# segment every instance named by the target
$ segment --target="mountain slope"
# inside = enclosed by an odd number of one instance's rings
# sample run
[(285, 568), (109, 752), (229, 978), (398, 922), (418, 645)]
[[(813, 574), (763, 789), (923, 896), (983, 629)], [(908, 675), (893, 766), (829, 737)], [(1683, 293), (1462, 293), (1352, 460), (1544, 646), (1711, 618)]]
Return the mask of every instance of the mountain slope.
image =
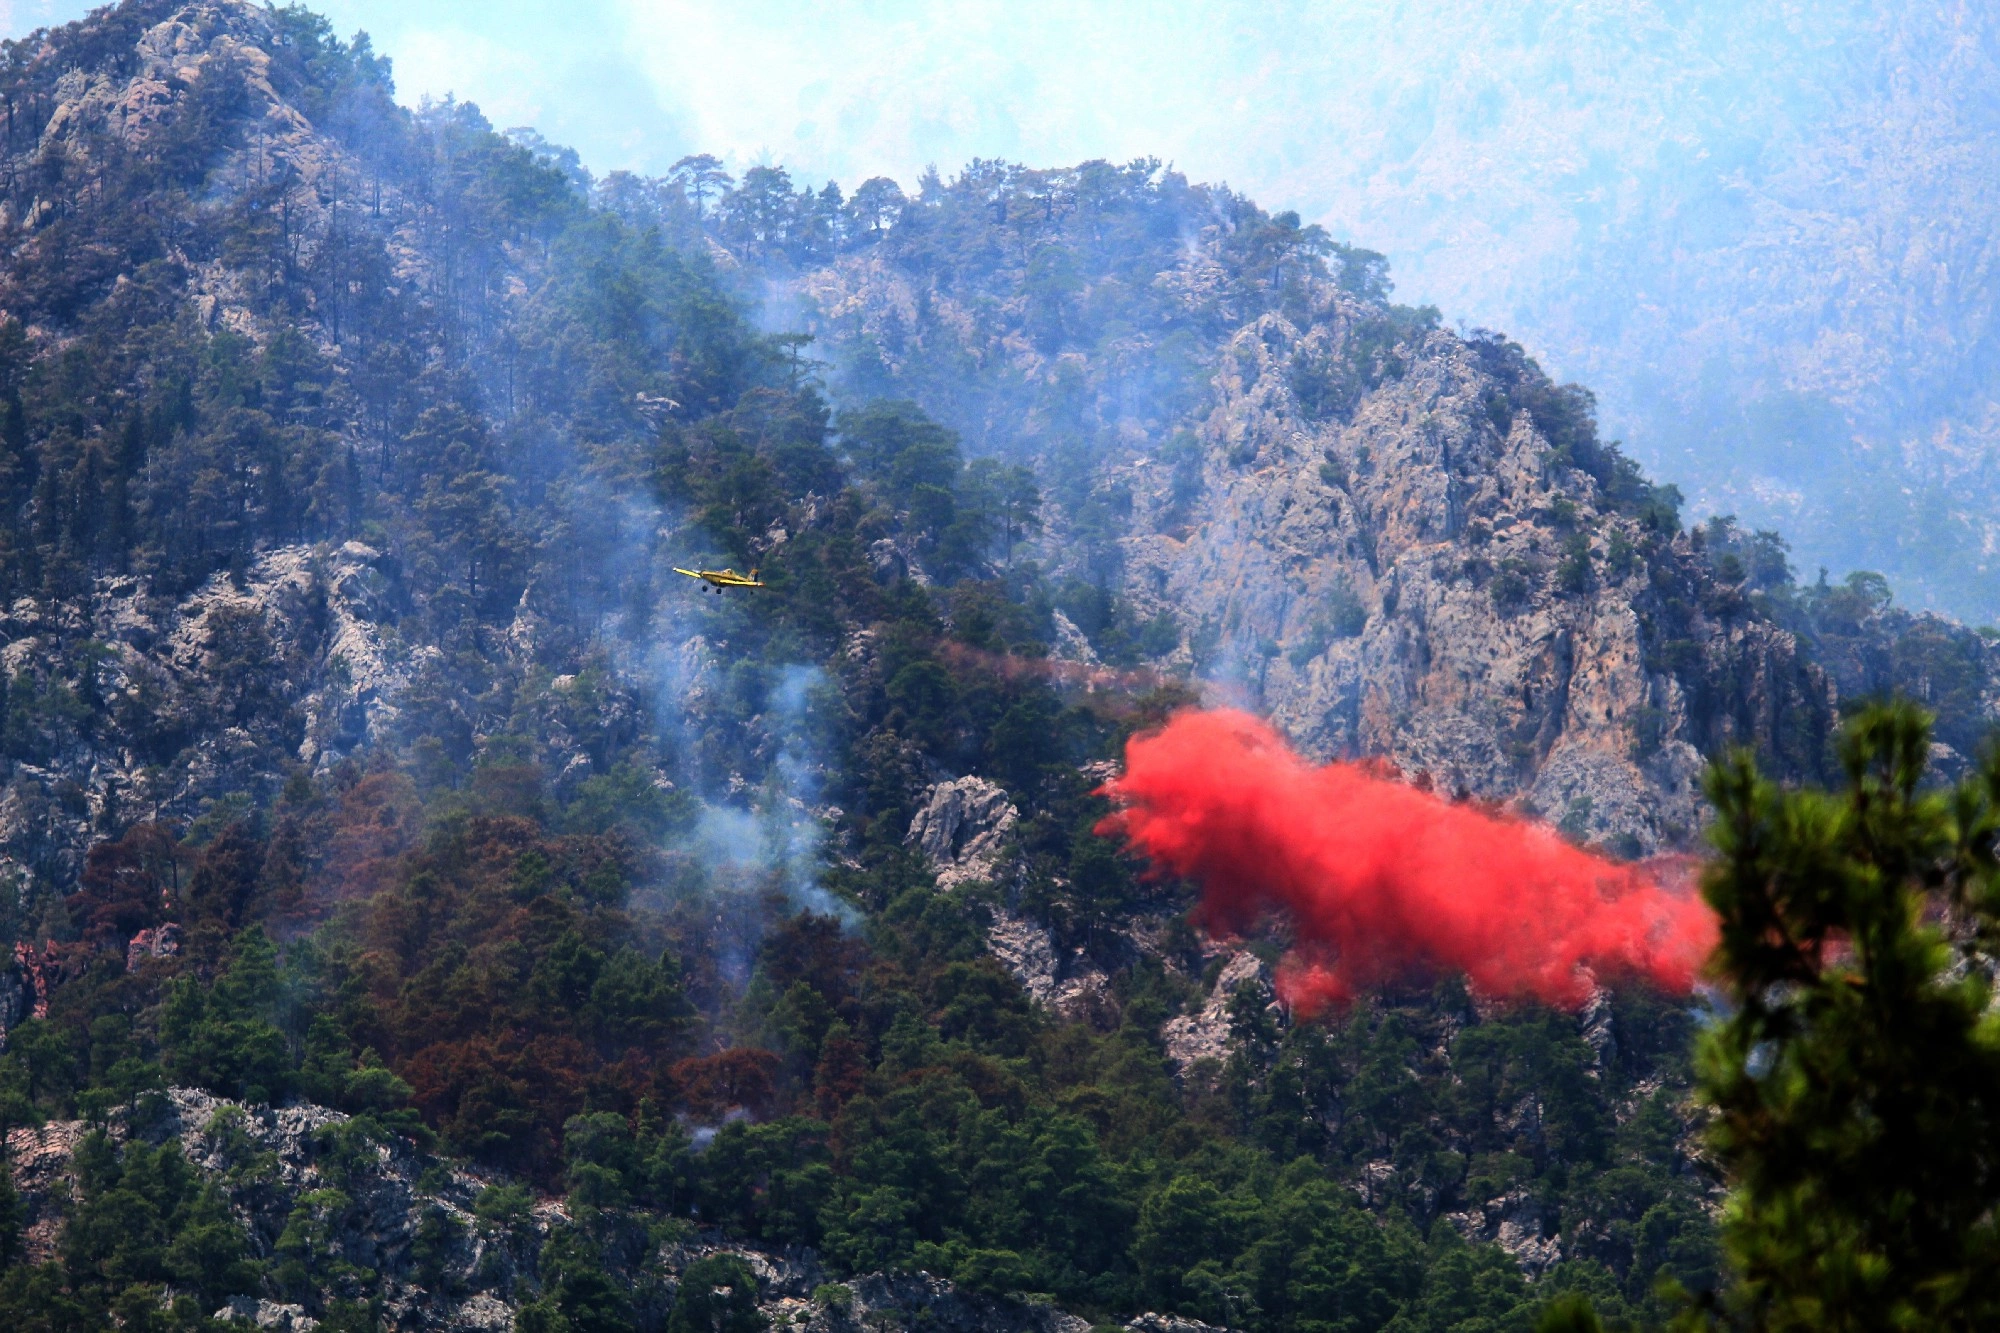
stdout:
[[(27, 1253), (0, 1273), (0, 1311), (206, 1326), (214, 1310), (264, 1300), (336, 1327), (407, 1326), (469, 1305), (527, 1326), (667, 1327), (920, 1306), (1014, 1329), (1079, 1318), (1166, 1330), (1148, 1310), (1247, 1329), (1526, 1327), (1556, 1291), (1588, 1288), (1610, 1312), (1661, 1317), (1656, 1279), (1715, 1282), (1714, 1189), (1683, 1121), (1691, 1015), (1670, 996), (1601, 993), (1584, 1015), (1484, 1005), (1455, 978), (1413, 978), (1324, 1023), (1293, 1022), (1265, 981), (1278, 939), (1215, 941), (1188, 926), (1189, 886), (1151, 881), (1093, 832), (1123, 739), (1217, 687), (1250, 690), (1322, 753), (1374, 753), (1489, 798), (1540, 801), (1578, 836), (1641, 849), (1692, 834), (1685, 780), (1699, 748), (1747, 740), (1796, 778), (1820, 765), (1839, 679), (1919, 683), (1953, 708), (1954, 746), (1983, 723), (1991, 649), (1946, 622), (1897, 623), (1873, 587), (1795, 590), (1772, 541), (1720, 527), (1681, 533), (1672, 500), (1596, 440), (1581, 391), (1556, 388), (1502, 340), (1456, 338), (1388, 300), (1379, 260), (1150, 165), (1040, 173), (984, 163), (910, 201), (882, 183), (800, 193), (771, 168), (716, 197), (716, 181), (593, 180), (533, 136), (500, 137), (468, 106), (397, 110), (382, 60), (300, 10), (138, 0), (9, 50), (0, 392), (5, 504), (5, 844), (16, 878), (0, 985), (0, 1119), (40, 1160)], [(319, 1136), (213, 1160), (180, 1110), (212, 1097)], [(707, 1227), (772, 1266), (794, 1249), (857, 1290), (795, 1308), (791, 1277), (687, 1260)], [(762, 570), (755, 595), (714, 595), (672, 571), (696, 562)], [(465, 1268), (481, 1229), (517, 1232), (490, 1270)], [(71, 1138), (71, 1197), (48, 1187)]]
[(1682, 533), (1677, 490), (1653, 486), (1598, 434), (1589, 393), (1553, 383), (1514, 345), (1494, 334), (1451, 335), (1430, 312), (1391, 306), (1377, 258), (1326, 241), (1288, 217), (1231, 216), (1231, 197), (1201, 195), (1147, 163), (1119, 170), (1096, 164), (1063, 173), (981, 167), (904, 205), (896, 229), (823, 266), (731, 238), (776, 271), (850, 387), (907, 394), (996, 454), (1034, 457), (1054, 503), (1044, 553), (1065, 587), (1067, 613), (1129, 656), (1143, 625), (1156, 639), (1140, 655), (1230, 680), (1321, 756), (1382, 755), (1453, 790), (1523, 805), (1627, 852), (1688, 844), (1700, 822), (1698, 776), (1704, 757), (1741, 743), (1795, 778), (1829, 772), (1827, 740), (1841, 701), (1894, 690), (1937, 705), (1959, 764), (2000, 714), (1994, 644), (1944, 619), (1895, 613), (1880, 582), (1798, 588), (1778, 537), (1721, 523)]

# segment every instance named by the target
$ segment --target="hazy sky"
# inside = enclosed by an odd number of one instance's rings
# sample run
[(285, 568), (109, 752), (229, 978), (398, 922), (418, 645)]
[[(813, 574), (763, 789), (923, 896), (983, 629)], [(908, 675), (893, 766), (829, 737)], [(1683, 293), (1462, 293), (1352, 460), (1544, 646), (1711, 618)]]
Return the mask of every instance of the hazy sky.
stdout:
[[(1572, 281), (1631, 220), (1684, 213), (1716, 179), (1734, 179), (1791, 122), (1823, 116), (1787, 93), (1820, 52), (1853, 45), (1847, 30), (1876, 0), (1814, 0), (1808, 16), (1794, 0), (706, 0), (309, 0), (345, 38), (362, 29), (393, 62), (398, 98), (410, 104), (451, 94), (476, 103), (496, 127), (532, 126), (601, 173), (621, 167), (659, 174), (686, 152), (716, 152), (732, 165), (783, 164), (802, 185), (890, 175), (909, 187), (933, 163), (948, 177), (972, 158), (1000, 158), (1042, 167), (1156, 156), (1198, 181), (1228, 183), (1272, 211), (1290, 209), (1390, 258), (1400, 300), (1436, 303), (1450, 320), (1510, 329), (1560, 375), (1604, 378), (1593, 358), (1603, 331), (1571, 328)], [(81, 0), (0, 0), (0, 24), (10, 36), (85, 13)], [(1586, 286), (1624, 294), (1632, 285), (1597, 273)]]
[[(972, 156), (1007, 156), (1051, 163), (1151, 153), (1178, 158), (1196, 176), (1242, 169), (1240, 159), (1192, 161), (1257, 114), (1260, 86), (1302, 55), (1289, 41), (1340, 9), (1382, 9), (1380, 4), (1170, 3), (1039, 3), (1034, 0), (956, 0), (949, 4), (888, 0), (731, 0), (725, 4), (656, 0), (477, 0), (323, 0), (315, 5), (343, 36), (364, 28), (393, 60), (401, 100), (452, 93), (478, 103), (496, 125), (532, 124), (577, 148), (594, 168), (630, 167), (656, 171), (695, 146), (746, 163), (769, 159), (849, 182), (875, 173), (911, 178), (933, 160), (946, 170)], [(0, 23), (8, 36), (81, 16), (89, 6), (70, 0), (0, 0)]]
[[(530, 125), (601, 173), (621, 167), (659, 174), (686, 152), (716, 152), (732, 165), (783, 164), (802, 185), (888, 175), (911, 187), (929, 164), (949, 176), (974, 157), (1044, 166), (1156, 156), (1198, 181), (1228, 183), (1272, 211), (1290, 209), (1390, 258), (1400, 300), (1437, 303), (1449, 320), (1512, 330), (1557, 374), (1606, 382), (1604, 354), (1619, 338), (1597, 306), (1645, 320), (1659, 301), (1645, 286), (1665, 255), (1736, 242), (1739, 187), (1769, 174), (1800, 127), (1821, 124), (1852, 100), (1826, 70), (1856, 63), (1875, 0), (1423, 0), (409, 0), (310, 0), (344, 38), (364, 29), (392, 60), (399, 99), (456, 97), (475, 102), (498, 129)], [(82, 15), (81, 0), (0, 0), (0, 26), (10, 36)], [(1668, 321), (1699, 326), (1715, 312), (1681, 315), (1674, 295)], [(1679, 230), (1655, 244), (1645, 229), (1663, 217)], [(1974, 0), (1899, 0), (1907, 8)]]
[[(1539, 273), (1579, 249), (1579, 228), (1618, 206), (1616, 175), (1701, 119), (1687, 103), (1711, 103), (1718, 78), (1732, 108), (1755, 109), (1768, 67), (1757, 62), (1759, 29), (1786, 28), (1788, 53), (1800, 34), (1791, 0), (762, 0), (309, 0), (344, 37), (365, 29), (392, 61), (401, 101), (452, 94), (475, 102), (498, 129), (526, 125), (578, 150), (591, 169), (660, 172), (685, 152), (717, 152), (733, 165), (783, 164), (802, 184), (890, 175), (908, 186), (932, 163), (947, 175), (977, 156), (1045, 166), (1156, 156), (1200, 181), (1229, 183), (1273, 211), (1293, 208), (1338, 236), (1390, 254), (1402, 299), (1439, 302), (1449, 315), (1533, 332)], [(9, 36), (82, 15), (79, 0), (0, 0), (0, 24)], [(1831, 16), (1860, 0), (1822, 0), (1811, 27), (1836, 32)]]
[[(663, 0), (321, 0), (316, 5), (344, 36), (364, 28), (392, 59), (401, 101), (452, 94), (476, 102), (496, 126), (534, 125), (553, 141), (573, 145), (595, 171), (626, 167), (657, 173), (687, 151), (714, 151), (737, 165), (780, 162), (800, 178), (852, 185), (879, 173), (910, 183), (931, 163), (948, 174), (972, 157), (999, 157), (1045, 165), (1157, 155), (1199, 180), (1228, 180), (1274, 208), (1289, 207), (1338, 225), (1334, 184), (1316, 190), (1301, 169), (1323, 153), (1330, 129), (1311, 110), (1319, 102), (1346, 101), (1366, 63), (1360, 33), (1379, 30), (1403, 5), (1387, 0), (1294, 4), (1249, 0), (1047, 3), (1042, 0), (816, 0), (731, 0), (724, 4)], [(81, 16), (90, 6), (71, 0), (0, 0), (0, 26), (8, 37)]]

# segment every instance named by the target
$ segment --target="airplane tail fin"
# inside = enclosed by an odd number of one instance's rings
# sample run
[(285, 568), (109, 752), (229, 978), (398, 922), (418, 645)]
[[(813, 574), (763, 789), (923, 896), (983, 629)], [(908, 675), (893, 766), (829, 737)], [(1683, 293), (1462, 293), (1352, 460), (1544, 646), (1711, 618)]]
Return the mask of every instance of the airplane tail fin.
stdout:
[(758, 568), (754, 566), (749, 570), (749, 577), (752, 582), (757, 581), (759, 573)]

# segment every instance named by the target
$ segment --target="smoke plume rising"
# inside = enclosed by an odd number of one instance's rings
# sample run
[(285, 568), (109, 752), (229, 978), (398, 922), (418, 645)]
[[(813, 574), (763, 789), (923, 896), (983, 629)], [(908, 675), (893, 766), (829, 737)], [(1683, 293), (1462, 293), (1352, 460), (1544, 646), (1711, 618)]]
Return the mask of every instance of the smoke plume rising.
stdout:
[(1291, 919), (1298, 944), (1277, 972), (1280, 995), (1307, 1014), (1368, 987), (1414, 972), (1463, 971), (1475, 991), (1494, 998), (1535, 998), (1567, 1008), (1582, 1004), (1597, 981), (1642, 977), (1672, 991), (1687, 992), (1717, 932), (1710, 911), (1692, 895), (1671, 892), (1645, 873), (1572, 847), (1546, 828), (1451, 802), (1349, 763), (1316, 767), (1296, 755), (1271, 725), (1238, 710), (1180, 712), (1161, 730), (1129, 741), (1124, 775), (1102, 788), (1121, 808), (1098, 826), (1099, 834), (1119, 837), (1165, 872), (1194, 879), (1204, 891), (1199, 915), (1212, 930), (1241, 933), (1274, 908)]

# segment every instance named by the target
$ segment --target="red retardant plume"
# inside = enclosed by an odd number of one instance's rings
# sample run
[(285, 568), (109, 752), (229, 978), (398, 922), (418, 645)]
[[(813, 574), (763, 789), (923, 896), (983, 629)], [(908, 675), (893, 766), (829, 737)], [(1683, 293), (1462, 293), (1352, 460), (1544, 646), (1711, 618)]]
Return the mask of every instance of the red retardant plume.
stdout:
[(1101, 789), (1121, 808), (1098, 825), (1098, 834), (1121, 837), (1163, 872), (1194, 879), (1204, 891), (1198, 915), (1211, 930), (1241, 934), (1274, 908), (1292, 920), (1298, 945), (1277, 971), (1279, 994), (1296, 1010), (1309, 1014), (1350, 997), (1355, 990), (1419, 972), (1464, 972), (1475, 991), (1492, 998), (1533, 998), (1571, 1009), (1585, 1002), (1597, 981), (1643, 977), (1675, 993), (1688, 992), (1718, 933), (1711, 911), (1691, 894), (1670, 892), (1638, 869), (1586, 853), (1540, 826), (1448, 801), (1352, 764), (1312, 765), (1295, 754), (1274, 728), (1246, 712), (1217, 710), (1177, 713), (1164, 728), (1129, 741), (1124, 775)]

